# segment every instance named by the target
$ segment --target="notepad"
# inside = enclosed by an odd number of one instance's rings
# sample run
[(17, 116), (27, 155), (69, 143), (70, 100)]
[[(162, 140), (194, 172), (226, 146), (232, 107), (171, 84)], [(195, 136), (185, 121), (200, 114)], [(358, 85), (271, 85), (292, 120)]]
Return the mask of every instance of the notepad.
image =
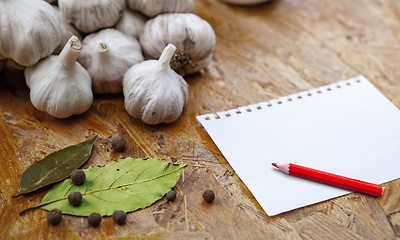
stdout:
[(289, 162), (373, 183), (380, 184), (396, 179), (400, 177), (400, 111), (363, 76), (354, 78), (280, 98), (213, 114), (202, 115), (197, 117), (217, 146), (235, 171), (254, 196), (266, 213), (271, 216), (350, 193), (350, 191), (284, 174), (270, 165), (274, 162)]

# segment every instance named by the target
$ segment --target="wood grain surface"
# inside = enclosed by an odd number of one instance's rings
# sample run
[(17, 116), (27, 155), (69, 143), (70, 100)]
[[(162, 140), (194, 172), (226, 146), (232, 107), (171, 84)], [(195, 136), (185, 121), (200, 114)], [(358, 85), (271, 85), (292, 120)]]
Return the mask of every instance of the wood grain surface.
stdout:
[[(0, 162), (0, 239), (400, 239), (400, 179), (386, 184), (385, 195), (380, 198), (354, 193), (272, 217), (266, 215), (247, 188), (235, 173), (206, 132), (196, 119), (196, 115), (219, 111), (268, 100), (363, 74), (399, 108), (400, 100), (400, 2), (396, 0), (363, 0), (341, 1), (299, 0), (279, 0), (251, 7), (241, 7), (225, 4), (216, 0), (195, 0), (195, 13), (209, 22), (217, 34), (217, 44), (212, 63), (202, 73), (187, 77), (190, 95), (182, 116), (174, 124), (151, 126), (129, 116), (123, 108), (123, 94), (107, 95), (95, 95), (93, 106), (84, 114), (60, 120), (34, 109), (29, 99), (29, 92), (22, 72), (4, 71), (0, 76)], [(18, 217), (18, 212), (26, 207), (37, 204), (50, 187), (16, 198), (12, 198), (18, 191), (19, 177), (28, 166), (54, 151), (84, 140), (95, 134), (99, 136), (95, 144), (93, 154), (84, 167), (91, 165), (101, 165), (123, 156), (160, 158), (172, 162), (189, 164), (175, 187), (178, 194), (175, 203), (167, 202), (165, 198), (144, 209), (129, 213), (126, 224), (122, 226), (115, 225), (110, 217), (104, 217), (99, 228), (90, 228), (85, 217), (64, 216), (60, 225), (56, 227), (50, 225), (46, 219), (47, 211), (36, 209)], [(111, 148), (111, 137), (122, 136), (127, 140), (127, 150), (122, 153), (114, 153)], [(214, 203), (208, 204), (202, 201), (201, 193), (207, 188), (213, 189), (217, 195)]]

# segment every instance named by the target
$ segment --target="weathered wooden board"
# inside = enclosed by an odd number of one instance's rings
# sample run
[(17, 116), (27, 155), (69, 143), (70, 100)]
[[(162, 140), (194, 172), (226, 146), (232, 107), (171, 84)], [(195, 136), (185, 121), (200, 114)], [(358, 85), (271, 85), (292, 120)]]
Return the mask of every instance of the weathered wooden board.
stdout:
[[(22, 73), (3, 72), (0, 76), (0, 162), (0, 239), (106, 239), (129, 238), (152, 239), (400, 239), (400, 202), (399, 180), (385, 184), (387, 189), (383, 197), (377, 198), (355, 193), (272, 217), (267, 216), (235, 173), (197, 120), (196, 115), (219, 111), (267, 100), (363, 74), (396, 105), (400, 107), (400, 3), (396, 0), (356, 0), (352, 1), (280, 0), (252, 7), (239, 7), (225, 4), (215, 0), (195, 0), (195, 13), (208, 21), (213, 27), (217, 35), (217, 45), (212, 63), (204, 72), (186, 78), (190, 89), (190, 96), (182, 116), (177, 122), (167, 125), (149, 126), (129, 116), (124, 110), (122, 94), (102, 96), (96, 94), (94, 104), (87, 113), (61, 121), (34, 109), (29, 99), (29, 92)], [(169, 161), (189, 164), (175, 188), (178, 193), (177, 200), (171, 204), (163, 199), (145, 209), (128, 214), (127, 224), (117, 227), (109, 217), (104, 218), (100, 228), (90, 228), (84, 217), (64, 216), (62, 223), (56, 227), (49, 225), (46, 219), (46, 211), (37, 209), (18, 217), (19, 211), (38, 202), (50, 187), (18, 198), (11, 198), (18, 190), (18, 180), (23, 171), (31, 164), (54, 151), (81, 141), (95, 134), (98, 135), (93, 154), (85, 166), (104, 164), (121, 156), (154, 157)], [(115, 154), (111, 149), (110, 138), (118, 135), (123, 136), (128, 142), (127, 151)], [(217, 198), (213, 204), (202, 202), (201, 193), (206, 187), (216, 191)]]

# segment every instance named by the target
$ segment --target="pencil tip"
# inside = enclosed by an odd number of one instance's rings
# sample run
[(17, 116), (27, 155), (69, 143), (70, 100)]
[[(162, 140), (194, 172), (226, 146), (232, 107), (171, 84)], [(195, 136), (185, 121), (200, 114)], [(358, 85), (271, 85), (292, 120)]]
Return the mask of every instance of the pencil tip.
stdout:
[(273, 166), (277, 167), (277, 163), (272, 163)]

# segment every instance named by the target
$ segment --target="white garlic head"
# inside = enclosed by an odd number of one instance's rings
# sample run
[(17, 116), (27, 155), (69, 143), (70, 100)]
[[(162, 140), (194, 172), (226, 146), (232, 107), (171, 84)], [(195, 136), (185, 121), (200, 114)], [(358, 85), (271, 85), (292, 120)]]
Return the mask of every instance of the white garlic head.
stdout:
[(29, 66), (33, 65), (43, 58), (49, 56), (60, 43), (61, 35), (60, 22), (56, 13), (50, 4), (42, 0), (0, 0), (0, 59), (11, 59), (21, 66)]
[(115, 26), (115, 28), (125, 34), (135, 38), (139, 38), (139, 36), (143, 29), (144, 25), (148, 18), (141, 13), (137, 11), (126, 9), (123, 14), (121, 18)]
[(59, 56), (53, 55), (40, 61), (38, 64), (25, 68), (25, 76), (27, 84), (30, 89), (30, 99), (35, 108), (48, 113), (52, 116), (59, 118), (65, 118), (75, 114), (81, 114), (89, 109), (93, 100), (93, 94), (91, 90), (91, 79), (87, 72), (76, 60), (81, 50), (81, 44), (78, 38), (73, 36), (68, 42)]
[(167, 0), (169, 1), (163, 0), (127, 0), (128, 5), (131, 9), (139, 11), (150, 17), (153, 17), (159, 14), (164, 13), (185, 13), (192, 12), (193, 8), (194, 0)]
[(111, 27), (115, 25), (121, 16), (125, 7), (125, 0), (59, 0), (58, 3), (61, 11), (65, 19), (70, 22), (79, 30), (85, 33), (93, 32), (99, 29), (104, 28)]
[(123, 78), (123, 91), (125, 99), (125, 108), (131, 116), (142, 119), (145, 123), (149, 124), (170, 123), (178, 119), (182, 112), (188, 97), (188, 86), (186, 82), (183, 78), (170, 68), (169, 63), (176, 49), (175, 45), (169, 44), (164, 50), (159, 60), (148, 60), (133, 66), (127, 71)]
[(58, 47), (54, 50), (53, 54), (58, 54), (61, 52), (65, 45), (72, 36), (75, 36), (79, 38), (77, 39), (82, 39), (82, 37), (79, 31), (62, 16), (61, 12), (57, 6), (53, 5), (53, 9), (56, 11), (61, 23), (60, 28), (61, 26), (61, 41)]
[(212, 53), (216, 43), (216, 38), (215, 33), (211, 26), (206, 21), (191, 13), (172, 13), (168, 14), (162, 14), (146, 22), (145, 26), (141, 35), (140, 36), (140, 42), (146, 58), (157, 59), (161, 54), (167, 42), (176, 45), (177, 49), (171, 61), (171, 66), (179, 75), (185, 75), (198, 72), (209, 64), (212, 58)]
[(82, 51), (78, 58), (78, 60), (89, 73), (92, 79), (93, 85), (93, 91), (96, 93), (115, 93), (122, 92), (122, 78), (126, 71), (132, 66), (145, 60), (144, 59), (139, 42), (136, 39), (126, 35), (115, 29), (105, 29), (96, 33), (90, 34), (86, 36), (82, 43)]

